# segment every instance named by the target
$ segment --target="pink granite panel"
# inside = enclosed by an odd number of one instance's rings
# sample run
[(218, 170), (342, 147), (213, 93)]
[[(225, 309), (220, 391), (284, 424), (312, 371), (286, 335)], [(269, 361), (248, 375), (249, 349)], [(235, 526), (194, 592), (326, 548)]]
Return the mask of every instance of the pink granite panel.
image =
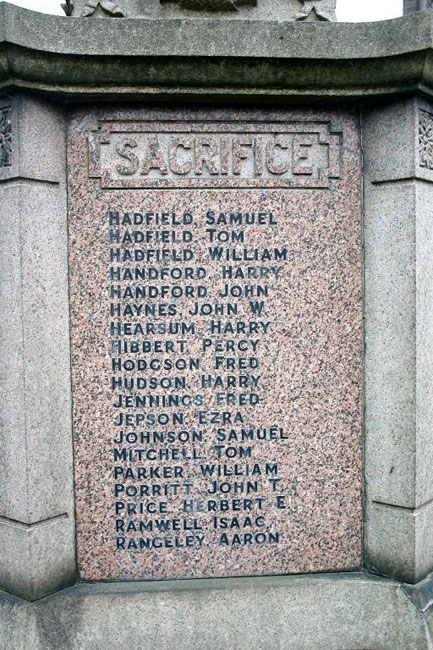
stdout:
[(80, 578), (87, 580), (134, 580), (300, 573), (351, 570), (361, 566), (362, 508), (361, 356), (362, 342), (361, 271), (361, 176), (359, 124), (350, 111), (165, 111), (124, 107), (112, 110), (89, 107), (75, 112), (68, 135), (70, 281), (77, 543)]

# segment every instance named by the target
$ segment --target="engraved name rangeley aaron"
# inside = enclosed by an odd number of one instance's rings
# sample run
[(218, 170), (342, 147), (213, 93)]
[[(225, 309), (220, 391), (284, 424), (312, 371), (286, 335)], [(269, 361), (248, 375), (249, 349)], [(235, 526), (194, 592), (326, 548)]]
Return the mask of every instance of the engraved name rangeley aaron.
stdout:
[(122, 161), (115, 164), (118, 175), (125, 176), (142, 175), (190, 177), (210, 176), (256, 178), (277, 176), (311, 174), (315, 165), (309, 154), (313, 144), (311, 134), (298, 133), (270, 134), (251, 133), (243, 135), (217, 134), (192, 135), (180, 134), (138, 134), (133, 137), (124, 137), (116, 143), (115, 150)]

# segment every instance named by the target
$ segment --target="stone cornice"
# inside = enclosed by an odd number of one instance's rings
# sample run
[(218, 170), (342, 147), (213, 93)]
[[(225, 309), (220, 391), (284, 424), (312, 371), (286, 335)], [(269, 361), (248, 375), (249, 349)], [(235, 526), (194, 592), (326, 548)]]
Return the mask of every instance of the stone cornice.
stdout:
[(308, 101), (329, 98), (374, 98), (417, 91), (433, 96), (433, 12), (424, 12), (385, 22), (357, 24), (256, 21), (229, 21), (222, 19), (184, 20), (117, 19), (97, 20), (51, 16), (29, 11), (9, 4), (0, 4), (0, 87), (5, 91), (18, 88), (34, 90), (71, 101), (110, 98), (124, 99), (177, 97), (194, 99), (221, 98), (252, 100)]

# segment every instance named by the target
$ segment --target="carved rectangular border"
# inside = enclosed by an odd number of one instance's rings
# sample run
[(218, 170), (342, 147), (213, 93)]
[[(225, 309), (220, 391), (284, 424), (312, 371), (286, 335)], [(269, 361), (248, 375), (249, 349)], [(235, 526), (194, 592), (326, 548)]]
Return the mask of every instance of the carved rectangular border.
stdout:
[[(98, 129), (88, 133), (89, 177), (99, 179), (101, 189), (263, 189), (329, 189), (331, 180), (341, 178), (341, 151), (342, 133), (332, 131), (331, 122), (298, 121), (290, 122), (220, 122), (214, 123), (186, 121), (182, 123), (155, 121), (108, 121), (100, 120)], [(164, 179), (146, 178), (142, 176), (126, 177), (121, 179), (112, 177), (102, 166), (102, 147), (109, 145), (113, 134), (142, 134), (163, 134), (172, 133), (190, 135), (195, 134), (212, 135), (223, 134), (256, 135), (265, 134), (272, 135), (285, 134), (299, 136), (314, 136), (321, 145), (326, 145), (328, 152), (328, 166), (321, 169), (316, 178), (301, 170), (293, 173), (294, 178), (257, 179), (227, 178), (222, 179), (208, 178), (168, 178)]]

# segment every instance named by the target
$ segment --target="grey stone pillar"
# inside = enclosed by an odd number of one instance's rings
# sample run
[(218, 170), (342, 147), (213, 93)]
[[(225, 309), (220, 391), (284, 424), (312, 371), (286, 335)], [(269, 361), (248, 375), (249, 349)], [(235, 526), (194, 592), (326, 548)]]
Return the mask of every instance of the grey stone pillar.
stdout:
[(366, 113), (364, 121), (365, 167), (365, 343), (366, 447), (365, 467), (367, 490), (366, 554), (369, 567), (378, 572), (410, 582), (417, 582), (433, 569), (433, 486), (431, 470), (433, 458), (433, 225), (431, 206), (433, 202), (433, 106), (421, 100), (412, 99), (373, 109)]
[(28, 599), (34, 600), (73, 581), (75, 576), (70, 398), (69, 342), (64, 125), (61, 110), (54, 108), (42, 100), (20, 95), (3, 96), (0, 105), (0, 218), (2, 224), (0, 290), (0, 379), (0, 513), (0, 583), (3, 588)]

